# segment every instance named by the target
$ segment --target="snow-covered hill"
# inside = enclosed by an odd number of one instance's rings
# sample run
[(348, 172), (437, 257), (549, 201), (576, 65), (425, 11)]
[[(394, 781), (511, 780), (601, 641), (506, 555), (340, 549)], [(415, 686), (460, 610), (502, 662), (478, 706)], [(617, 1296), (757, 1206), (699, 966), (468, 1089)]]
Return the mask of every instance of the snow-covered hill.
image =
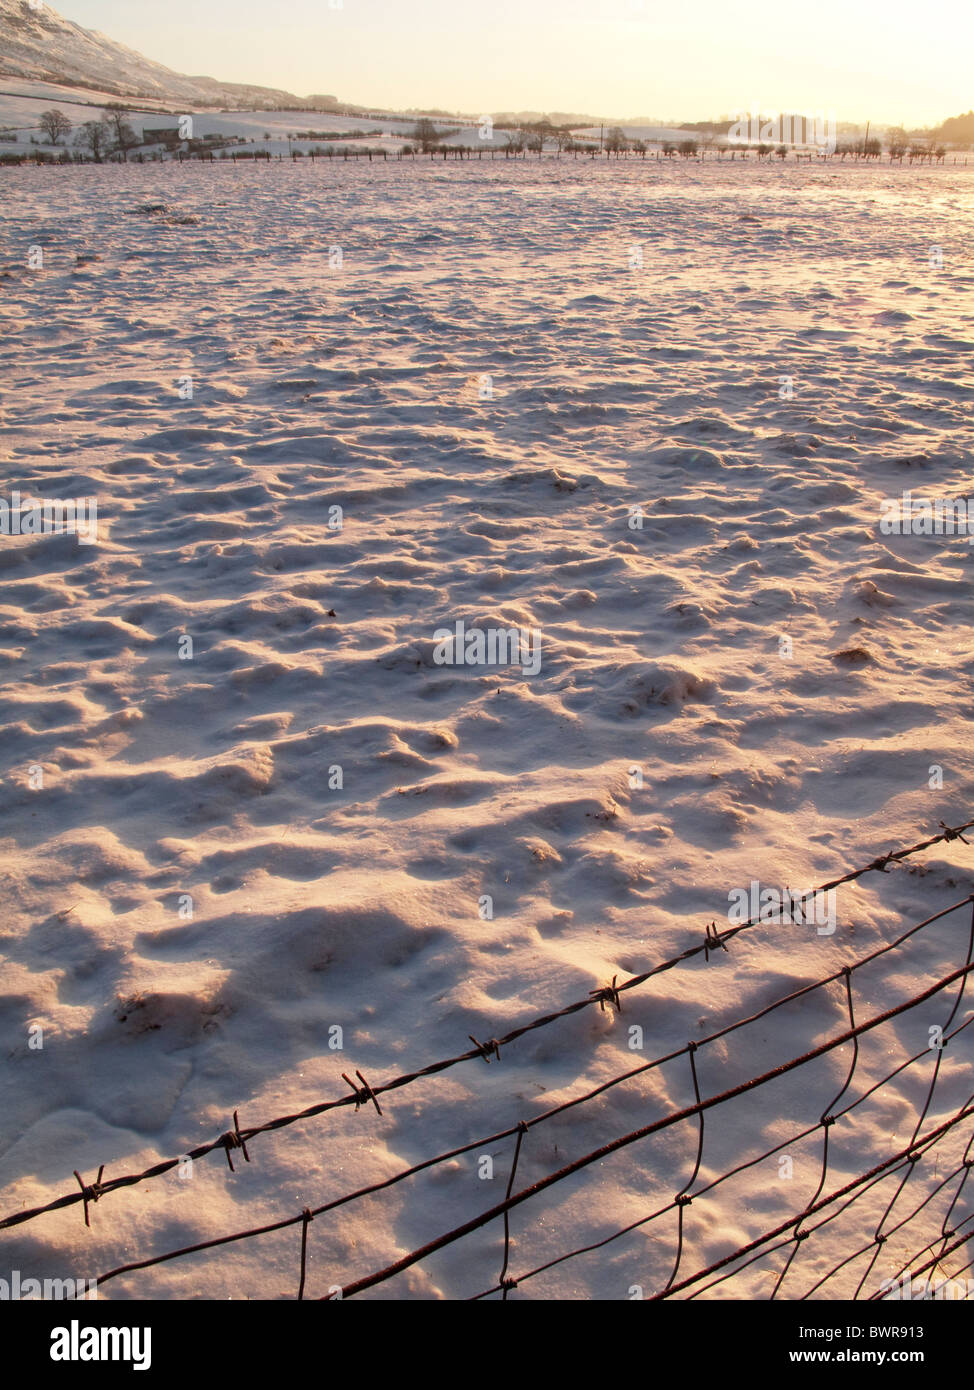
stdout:
[(247, 107), (288, 105), (293, 108), (305, 107), (306, 102), (284, 91), (183, 75), (151, 60), (96, 31), (88, 30), (66, 19), (40, 0), (0, 0), (0, 86), (5, 76), (93, 88), (130, 97), (152, 98), (171, 103)]

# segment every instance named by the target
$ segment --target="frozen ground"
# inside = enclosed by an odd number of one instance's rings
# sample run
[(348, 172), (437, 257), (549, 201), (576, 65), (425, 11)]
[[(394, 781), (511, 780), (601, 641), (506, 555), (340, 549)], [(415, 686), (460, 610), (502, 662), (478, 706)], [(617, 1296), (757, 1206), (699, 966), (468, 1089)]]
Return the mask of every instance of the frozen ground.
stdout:
[[(131, 1172), (221, 1134), (236, 1106), (247, 1125), (344, 1093), (343, 1070), (378, 1082), (489, 1038), (691, 945), (749, 881), (805, 887), (971, 813), (972, 551), (963, 537), (880, 535), (881, 498), (970, 491), (974, 277), (968, 243), (974, 171), (601, 163), (567, 160), (517, 164), (86, 167), (3, 171), (3, 496), (98, 497), (98, 545), (67, 536), (1, 537), (0, 791), (2, 1114), (0, 1216), (53, 1198), (83, 1174)], [(621, 1018), (592, 1008), (506, 1047), (500, 1065), (472, 1062), (384, 1097), (383, 1112), (343, 1110), (256, 1140), (233, 1176), (220, 1155), (102, 1200), (86, 1233), (78, 1206), (0, 1235), (2, 1271), (84, 1278), (126, 1261), (278, 1218), (514, 1123), (836, 970), (972, 889), (973, 850), (956, 843), (839, 892), (837, 932), (764, 926), (626, 996)], [(501, 1142), (493, 1182), (478, 1177), (478, 1151), (314, 1222), (308, 1292), (356, 1278), (501, 1200), (513, 1146)], [(676, 1194), (693, 1169), (697, 1132), (684, 1124), (589, 1169), (513, 1213), (513, 1274), (637, 1219)], [(299, 1227), (110, 1282), (107, 1297), (294, 1297)], [(820, 1142), (795, 1150), (791, 1182), (770, 1162), (687, 1209), (687, 1269), (718, 1258), (807, 1202), (820, 1178)], [(530, 1133), (517, 1185), (693, 1099), (685, 1061), (624, 1085)], [(704, 1178), (818, 1118), (849, 1070), (848, 1048), (708, 1119)], [(843, 1027), (843, 993), (836, 987), (698, 1054), (704, 1095), (778, 1064)], [(671, 1218), (537, 1278), (514, 1297), (620, 1298), (669, 1276), (676, 1228)], [(914, 1069), (833, 1131), (833, 1175), (854, 1177), (907, 1141), (930, 1074)], [(958, 913), (858, 977), (860, 1016), (889, 1007), (961, 964), (967, 924)], [(376, 1291), (386, 1297), (465, 1297), (496, 1281), (502, 1236), (498, 1222)], [(456, 622), (540, 633), (541, 671), (436, 665), (433, 633)], [(942, 1000), (863, 1040), (857, 1086), (920, 1049), (947, 1011)], [(805, 1245), (799, 1294), (879, 1219), (879, 1198)], [(974, 1090), (968, 1030), (948, 1058), (927, 1124), (947, 1116)], [(777, 1260), (717, 1292), (767, 1296)], [(631, 1024), (644, 1028), (644, 1053), (627, 1047)]]

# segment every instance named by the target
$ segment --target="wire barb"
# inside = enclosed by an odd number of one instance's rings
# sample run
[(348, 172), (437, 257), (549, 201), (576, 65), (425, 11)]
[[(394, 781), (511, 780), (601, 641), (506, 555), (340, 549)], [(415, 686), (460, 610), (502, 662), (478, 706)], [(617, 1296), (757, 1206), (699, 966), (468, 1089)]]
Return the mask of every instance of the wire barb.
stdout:
[(373, 1089), (358, 1069), (356, 1075), (361, 1083), (361, 1089), (343, 1072), (342, 1077), (352, 1089), (355, 1094), (356, 1113), (363, 1106), (371, 1102), (379, 1115), (383, 1113)]
[(714, 920), (707, 925), (705, 942), (703, 947), (705, 960), (709, 962), (710, 952), (719, 948), (727, 952), (728, 948), (719, 931)]
[(103, 1163), (99, 1168), (95, 1182), (89, 1185), (85, 1184), (78, 1170), (74, 1170), (74, 1175), (78, 1182), (82, 1195), (85, 1226), (90, 1228), (89, 1209), (89, 1202), (96, 1203), (104, 1193), (101, 1182), (105, 1167)]
[(223, 1146), (230, 1171), (235, 1171), (231, 1155), (231, 1149), (238, 1148), (240, 1149), (246, 1162), (250, 1162), (249, 1156), (244, 1139), (239, 1128), (238, 1111), (233, 1112), (234, 1128), (225, 1132), (221, 1137), (219, 1142)]
[(619, 988), (617, 984), (617, 975), (613, 975), (611, 983), (589, 992), (593, 1002), (598, 1002), (602, 1012), (606, 1012), (606, 1004), (621, 1013), (622, 1009)]
[(491, 1038), (485, 1043), (481, 1043), (472, 1035), (467, 1035), (486, 1063), (489, 1065), (491, 1056), (494, 1056), (499, 1062), (500, 1058), (500, 1045), (497, 1039)]

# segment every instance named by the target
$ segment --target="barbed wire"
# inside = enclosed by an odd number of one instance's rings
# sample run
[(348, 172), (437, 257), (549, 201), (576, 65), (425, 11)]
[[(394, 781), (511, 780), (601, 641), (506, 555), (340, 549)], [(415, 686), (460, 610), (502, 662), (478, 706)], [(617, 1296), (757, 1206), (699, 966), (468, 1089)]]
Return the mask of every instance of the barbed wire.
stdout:
[[(830, 1040), (758, 1076), (661, 1118), (602, 1145), (408, 1254), (382, 1269), (342, 1286), (341, 1297), (346, 1298), (379, 1284), (476, 1230), (555, 1184), (620, 1150), (672, 1126), (767, 1084), (865, 1034), (931, 998), (952, 983), (965, 980), (974, 967), (970, 961), (911, 998), (862, 1023), (849, 1028)], [(818, 1123), (826, 1130), (836, 1119), (826, 1113)], [(792, 1217), (782, 1229), (795, 1225), (799, 1218)], [(670, 1292), (676, 1292), (685, 1285), (673, 1285)], [(974, 916), (972, 912), (972, 942), (974, 938)]]
[[(619, 982), (614, 975), (612, 983), (588, 992), (587, 996), (482, 1043), (471, 1036), (474, 1048), (373, 1086), (357, 1071), (360, 1087), (343, 1073), (351, 1093), (251, 1127), (240, 1127), (238, 1110), (233, 1111), (233, 1126), (217, 1138), (136, 1173), (105, 1179), (103, 1164), (94, 1183), (86, 1183), (77, 1169), (73, 1172), (80, 1190), (68, 1192), (45, 1204), (0, 1218), (0, 1230), (8, 1229), (79, 1202), (83, 1203), (86, 1226), (90, 1224), (89, 1206), (111, 1193), (161, 1176), (188, 1160), (196, 1161), (222, 1149), (232, 1172), (232, 1151), (239, 1148), (246, 1162), (251, 1161), (246, 1145), (258, 1135), (271, 1132), (351, 1104), (358, 1108), (370, 1102), (380, 1113), (377, 1096), (401, 1088), (470, 1060), (499, 1058), (500, 1049), (534, 1031), (597, 1004), (602, 1011), (608, 1007), (621, 1012), (621, 994), (703, 953), (708, 961), (713, 949), (726, 949), (726, 943), (743, 932), (768, 923), (760, 914), (720, 931), (712, 921), (706, 928), (704, 940), (647, 970)], [(800, 903), (874, 871), (887, 872), (890, 864), (899, 862), (936, 844), (959, 840), (965, 844), (964, 832), (974, 827), (974, 819), (953, 828), (940, 821), (940, 832), (908, 847), (892, 851), (800, 895)], [(687, 1051), (685, 1047), (672, 1054), (673, 1058)], [(732, 1026), (743, 1026), (747, 1019)], [(792, 998), (808, 990), (799, 990)], [(816, 988), (824, 982), (806, 988)]]
[[(564, 1253), (519, 1276), (518, 1283), (522, 1284), (558, 1265), (576, 1257), (602, 1248), (620, 1238), (676, 1210), (677, 1204), (675, 1198), (662, 1207), (593, 1243)], [(814, 1134), (820, 1127), (820, 1122), (791, 1135), (758, 1155), (743, 1162), (712, 1180), (693, 1194), (693, 1199), (706, 1195), (739, 1174), (771, 1158)], [(930, 1049), (925, 1048), (878, 1082), (845, 1108), (835, 1113), (835, 1119), (839, 1120), (863, 1103), (877, 1090), (913, 1063), (925, 1057)], [(944, 1038), (945, 1042), (973, 1024), (973, 1016)], [(473, 1297), (479, 1299), (499, 1291), (496, 1285)]]
[[(897, 938), (829, 976), (773, 1001), (747, 1018), (738, 1019), (698, 1041), (621, 1073), (591, 1089), (529, 1119), (436, 1155), (382, 1180), (341, 1196), (316, 1208), (282, 1218), (275, 1222), (233, 1233), (126, 1264), (99, 1276), (99, 1285), (124, 1274), (226, 1244), (273, 1232), (303, 1222), (302, 1249), (307, 1242), (307, 1221), (360, 1198), (390, 1187), (426, 1169), (517, 1135), (518, 1141), (508, 1192), (509, 1196), (523, 1135), (530, 1129), (601, 1095), (612, 1088), (685, 1055), (689, 1055), (694, 1076), (696, 1098), (700, 1100), (693, 1057), (696, 1051), (723, 1038), (745, 1025), (756, 1022), (783, 1006), (839, 979), (849, 980), (854, 972), (901, 945), (918, 932), (974, 901), (972, 895), (918, 923)], [(718, 1178), (694, 1195), (703, 1195), (745, 1168), (814, 1133), (821, 1126), (820, 1122), (782, 1142), (766, 1153)], [(854, 1109), (884, 1084), (927, 1055), (928, 1047), (898, 1066), (856, 1100), (833, 1115), (837, 1120)], [(974, 1022), (974, 1016), (952, 1031), (947, 1031), (956, 1011), (956, 1004), (944, 1032), (943, 1046)], [(678, 1198), (659, 1211), (628, 1228), (633, 1228), (677, 1208), (683, 1210)], [(972, 926), (968, 957), (974, 953), (974, 914), (972, 910)], [(509, 1226), (505, 1223), (505, 1251), (509, 1253)], [(504, 1283), (500, 1283), (486, 1293), (502, 1290)], [(702, 1151), (702, 1136), (698, 1151), (697, 1172)], [(688, 1193), (696, 1175), (683, 1188)], [(829, 1109), (834, 1112), (839, 1096)]]

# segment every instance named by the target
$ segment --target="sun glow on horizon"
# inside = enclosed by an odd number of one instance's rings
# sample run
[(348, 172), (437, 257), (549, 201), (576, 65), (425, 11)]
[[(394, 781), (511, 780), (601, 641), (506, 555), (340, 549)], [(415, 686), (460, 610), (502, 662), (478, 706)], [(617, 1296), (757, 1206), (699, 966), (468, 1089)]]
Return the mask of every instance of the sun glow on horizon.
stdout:
[(300, 96), (319, 94), (390, 109), (433, 108), (470, 113), (531, 110), (612, 117), (705, 120), (746, 110), (828, 112), (839, 120), (931, 126), (974, 107), (974, 82), (969, 55), (974, 49), (974, 9), (964, 0), (929, 0), (922, 17), (879, 0), (861, 0), (853, 7), (839, 0), (824, 0), (813, 9), (791, 6), (748, 12), (723, 0), (700, 0), (691, 11), (655, 0), (496, 0), (489, 5), (457, 8), (453, 0), (288, 0), (286, 7), (269, 7), (254, 0), (209, 0), (182, 17), (169, 0), (60, 0), (58, 12), (183, 73), (284, 89)]

